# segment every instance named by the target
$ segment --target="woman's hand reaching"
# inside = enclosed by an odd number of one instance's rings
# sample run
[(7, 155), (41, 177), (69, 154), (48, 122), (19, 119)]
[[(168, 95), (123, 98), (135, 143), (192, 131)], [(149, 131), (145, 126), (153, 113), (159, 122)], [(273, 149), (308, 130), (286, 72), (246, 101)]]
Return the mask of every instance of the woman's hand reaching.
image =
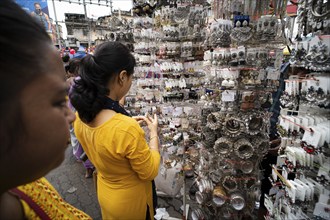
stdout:
[(158, 118), (156, 114), (154, 114), (153, 118), (151, 115), (147, 114), (145, 115), (147, 116), (137, 116), (133, 117), (140, 125), (144, 123), (144, 121), (147, 125), (150, 132), (150, 137), (157, 135), (158, 137), (158, 131), (157, 133), (158, 127)]
[(144, 123), (144, 121), (147, 125), (150, 133), (149, 145), (150, 149), (155, 150), (159, 152), (159, 147), (158, 128), (158, 118), (156, 114), (155, 113), (153, 117), (148, 114), (145, 115), (147, 116), (139, 116), (133, 117), (140, 125)]

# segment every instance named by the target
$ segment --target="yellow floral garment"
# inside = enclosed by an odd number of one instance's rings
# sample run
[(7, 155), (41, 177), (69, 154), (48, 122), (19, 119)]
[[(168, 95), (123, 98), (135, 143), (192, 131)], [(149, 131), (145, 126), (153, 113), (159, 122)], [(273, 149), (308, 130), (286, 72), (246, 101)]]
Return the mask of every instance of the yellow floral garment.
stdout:
[[(83, 220), (92, 219), (90, 216), (72, 206), (63, 200), (59, 194), (56, 190), (44, 177), (40, 179), (35, 181), (31, 183), (17, 187), (18, 190), (22, 192), (36, 203), (47, 215), (50, 219), (57, 220)], [(29, 205), (29, 204), (22, 199), (20, 199), (23, 207), (26, 219), (31, 220), (42, 220), (34, 211)]]

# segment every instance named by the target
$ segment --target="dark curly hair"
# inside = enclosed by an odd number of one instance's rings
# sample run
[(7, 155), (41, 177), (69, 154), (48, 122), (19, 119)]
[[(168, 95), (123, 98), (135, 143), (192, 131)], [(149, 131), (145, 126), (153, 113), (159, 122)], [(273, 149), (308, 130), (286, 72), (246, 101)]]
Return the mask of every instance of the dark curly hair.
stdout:
[(71, 103), (78, 113), (82, 121), (86, 123), (90, 123), (103, 108), (106, 96), (108, 96), (110, 91), (108, 87), (109, 82), (115, 78), (121, 71), (126, 70), (129, 75), (133, 74), (136, 62), (134, 57), (126, 46), (118, 42), (106, 42), (96, 47), (95, 55), (86, 55), (81, 61), (79, 68), (80, 79), (75, 81), (75, 83), (69, 95)]
[(81, 60), (82, 59), (76, 58), (72, 59), (71, 59), (69, 63), (65, 68), (65, 69), (67, 73), (67, 75), (73, 76), (75, 77), (79, 75), (79, 67)]
[(66, 54), (62, 57), (62, 61), (65, 63), (69, 62), (70, 58), (71, 57), (67, 54)]

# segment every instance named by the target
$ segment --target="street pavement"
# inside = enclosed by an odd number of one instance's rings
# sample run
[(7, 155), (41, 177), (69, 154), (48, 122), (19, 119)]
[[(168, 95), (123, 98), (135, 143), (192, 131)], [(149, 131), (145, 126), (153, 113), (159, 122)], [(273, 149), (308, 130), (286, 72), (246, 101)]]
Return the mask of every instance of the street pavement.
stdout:
[(88, 179), (84, 178), (85, 173), (85, 169), (82, 163), (76, 161), (76, 159), (73, 155), (71, 146), (69, 146), (65, 153), (65, 159), (63, 163), (57, 168), (49, 173), (46, 177), (48, 179), (61, 195), (63, 199), (75, 207), (85, 212), (90, 215), (93, 219), (97, 220), (101, 219), (101, 214), (94, 186), (93, 180), (92, 178)]
[[(57, 168), (50, 172), (46, 177), (63, 197), (63, 199), (75, 207), (85, 212), (91, 216), (95, 220), (101, 220), (101, 214), (94, 186), (93, 180), (92, 178), (88, 179), (84, 178), (85, 173), (85, 169), (82, 163), (77, 162), (75, 158), (72, 153), (72, 148), (69, 146), (65, 153), (65, 159), (63, 163)], [(181, 199), (171, 197), (163, 196), (158, 196), (158, 208), (165, 208), (171, 217), (182, 219), (182, 213), (181, 209), (182, 203)]]

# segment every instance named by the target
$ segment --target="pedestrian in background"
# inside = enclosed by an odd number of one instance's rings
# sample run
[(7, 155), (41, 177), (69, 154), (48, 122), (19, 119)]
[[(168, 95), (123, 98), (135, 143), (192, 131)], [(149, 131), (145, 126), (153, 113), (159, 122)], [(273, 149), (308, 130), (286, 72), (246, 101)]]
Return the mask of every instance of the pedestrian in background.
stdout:
[(62, 58), (63, 64), (64, 69), (65, 67), (66, 73), (67, 71), (69, 66), (67, 65), (69, 65), (70, 57), (68, 54), (63, 54)]
[[(160, 156), (158, 146), (158, 120), (156, 115), (152, 116), (131, 118), (119, 102), (129, 91), (132, 81), (135, 64), (135, 59), (126, 46), (117, 42), (106, 42), (96, 48), (94, 55), (89, 54), (82, 59), (80, 67), (80, 79), (76, 81), (70, 94), (70, 99), (77, 112), (77, 119), (74, 123), (74, 127), (77, 138), (82, 145), (88, 157), (96, 167), (97, 173), (97, 192), (103, 219), (131, 219), (153, 219), (154, 211), (152, 180), (157, 176), (160, 162)], [(138, 122), (145, 122), (148, 126), (150, 134), (149, 147), (146, 141), (144, 132)]]
[(79, 67), (80, 59), (78, 58), (74, 58), (69, 61), (69, 62), (66, 69), (66, 75), (69, 88), (73, 86), (74, 82), (74, 81), (79, 75)]
[[(0, 219), (68, 219), (72, 220), (85, 219), (91, 219), (88, 215), (65, 202), (53, 187), (43, 176), (53, 169), (60, 165), (64, 158), (64, 154), (69, 136), (69, 124), (76, 118), (67, 106), (66, 99), (67, 90), (63, 66), (57, 52), (45, 30), (34, 19), (11, 0), (1, 0), (0, 5), (0, 52), (7, 55), (0, 57), (0, 171), (1, 175), (0, 192)], [(48, 55), (40, 57), (40, 51)]]
[[(70, 136), (71, 144), (73, 151), (73, 155), (76, 157), (77, 161), (82, 162), (86, 170), (85, 177), (86, 178), (91, 178), (94, 170), (94, 166), (93, 165), (90, 161), (85, 155), (85, 153), (81, 145), (77, 139), (75, 133), (74, 134), (74, 129), (72, 125), (70, 125)], [(74, 80), (79, 76), (79, 71), (78, 73), (79, 68), (80, 60), (79, 58), (74, 58), (70, 60), (67, 70), (67, 75), (68, 79), (67, 80), (70, 90), (74, 84)], [(71, 104), (69, 99), (69, 106), (72, 111), (75, 112), (75, 110), (73, 106)]]

